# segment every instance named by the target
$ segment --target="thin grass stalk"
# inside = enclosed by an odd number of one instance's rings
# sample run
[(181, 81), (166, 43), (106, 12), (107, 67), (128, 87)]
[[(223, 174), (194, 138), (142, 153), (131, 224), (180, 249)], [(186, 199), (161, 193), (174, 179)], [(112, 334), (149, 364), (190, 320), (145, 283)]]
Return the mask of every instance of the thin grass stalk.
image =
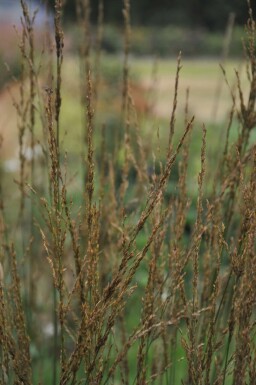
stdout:
[[(23, 111), (22, 121), (19, 142), (20, 150), (20, 164), (21, 188), (24, 190), (25, 176), (24, 174), (25, 164), (25, 154), (26, 148), (23, 141), (25, 132), (25, 127), (22, 126), (27, 124), (30, 137), (30, 149), (31, 153), (30, 168), (30, 182), (33, 187), (35, 184), (35, 129), (36, 109), (35, 105), (36, 91), (35, 55), (34, 36), (34, 26), (36, 14), (36, 11), (31, 15), (26, 1), (21, 0), (22, 16), (22, 27), (23, 41), (20, 46), (23, 64), (23, 84), (21, 84), (21, 95), (20, 106)], [(32, 326), (32, 314), (35, 307), (36, 297), (36, 288), (34, 284), (34, 278), (35, 264), (34, 260), (35, 254), (35, 247), (33, 243), (35, 239), (34, 216), (34, 205), (31, 199), (30, 206), (30, 239), (33, 240), (31, 244), (31, 251), (28, 258), (28, 303), (27, 309), (28, 325), (30, 336), (33, 332)], [(28, 68), (29, 84), (29, 93), (25, 108), (24, 106), (25, 76), (24, 78), (26, 66)], [(20, 213), (21, 226), (24, 226), (24, 206)], [(21, 198), (21, 209), (24, 202), (22, 203), (23, 198)], [(23, 250), (25, 250), (25, 246), (23, 243)], [(25, 117), (28, 113), (28, 118)], [(23, 190), (22, 194), (25, 195)]]
[[(76, 13), (78, 20), (82, 33), (83, 39), (80, 48), (79, 57), (80, 61), (80, 65), (81, 89), (80, 88), (81, 96), (81, 101), (83, 114), (82, 119), (82, 164), (83, 178), (82, 182), (84, 187), (85, 194), (87, 190), (87, 170), (85, 166), (86, 152), (86, 147), (88, 155), (88, 150), (87, 111), (84, 107), (87, 103), (88, 92), (93, 92), (88, 89), (88, 78), (90, 78), (91, 86), (90, 84), (91, 89), (94, 89), (92, 82), (91, 54), (91, 41), (90, 18), (90, 0), (76, 0)], [(93, 100), (92, 105), (93, 107)]]
[(123, 80), (122, 101), (122, 111), (125, 117), (126, 113), (128, 105), (127, 106), (128, 100), (128, 96), (129, 74), (129, 56), (130, 46), (131, 30), (130, 11), (130, 0), (123, 0), (123, 6), (124, 28), (124, 52), (123, 73)]
[(172, 107), (172, 111), (170, 120), (169, 133), (169, 141), (167, 153), (167, 158), (169, 157), (171, 152), (172, 152), (172, 142), (174, 133), (175, 121), (175, 117), (178, 101), (178, 97), (179, 77), (182, 66), (181, 65), (181, 52), (180, 52), (177, 59), (177, 66), (175, 79), (174, 96)]
[(249, 362), (248, 360), (250, 355), (250, 333), (252, 326), (251, 318), (253, 313), (255, 278), (255, 273), (252, 267), (255, 262), (255, 245), (256, 223), (255, 210), (252, 210), (255, 206), (256, 162), (256, 152), (254, 148), (252, 163), (253, 163), (250, 178), (248, 184), (244, 186), (243, 193), (245, 215), (239, 242), (241, 246), (241, 255), (239, 252), (240, 272), (240, 282), (238, 294), (238, 298), (236, 298), (236, 315), (238, 328), (236, 338), (235, 365), (234, 371), (233, 384), (243, 385), (246, 383), (246, 379)]
[[(20, 201), (20, 212), (19, 216), (23, 219), (23, 214), (25, 203), (25, 167), (24, 144), (24, 138), (26, 127), (25, 123), (26, 121), (27, 108), (25, 98), (24, 92), (25, 82), (25, 55), (26, 55), (25, 51), (26, 47), (25, 30), (24, 27), (22, 31), (22, 36), (20, 44), (21, 58), (21, 66), (20, 89), (20, 106), (21, 114), (19, 126), (19, 150), (20, 172), (20, 179), (19, 183), (20, 183), (21, 196)], [(21, 218), (21, 223), (23, 221)]]
[(54, 323), (57, 334), (54, 334), (54, 346), (56, 357), (53, 380), (56, 380), (55, 374), (57, 373), (58, 336), (58, 318), (60, 322), (61, 367), (61, 371), (65, 366), (65, 353), (64, 306), (64, 289), (63, 266), (63, 250), (65, 239), (65, 229), (62, 229), (62, 220), (60, 196), (60, 182), (63, 183), (59, 161), (59, 147), (58, 149), (56, 134), (54, 128), (53, 101), (53, 92), (49, 89), (47, 92), (47, 100), (46, 113), (48, 120), (48, 128), (49, 132), (48, 136), (50, 157), (51, 161), (51, 173), (52, 203), (52, 209), (48, 213), (50, 225), (50, 230), (52, 238), (54, 258), (51, 263), (53, 267), (54, 289), (53, 305), (55, 305), (54, 312)]
[[(56, 77), (55, 100), (55, 113), (56, 135), (51, 128), (51, 121), (53, 114), (51, 103), (52, 104), (51, 92), (48, 93), (48, 101), (47, 112), (51, 139), (52, 163), (53, 167), (57, 167), (55, 172), (52, 167), (53, 199), (57, 224), (59, 223), (60, 199), (60, 115), (62, 100), (61, 96), (62, 76), (63, 51), (64, 45), (64, 36), (62, 26), (62, 22), (63, 0), (55, 0), (54, 7), (55, 5), (54, 20), (55, 29), (56, 59)], [(62, 257), (61, 253), (56, 250), (58, 255), (58, 267), (59, 281), (56, 287), (53, 288), (53, 302), (54, 324), (54, 349), (53, 372), (53, 385), (56, 385), (57, 381), (57, 366), (58, 344), (58, 316), (56, 310), (59, 305), (60, 328), (61, 338), (60, 336), (61, 344), (61, 371), (65, 365), (64, 340), (63, 309), (63, 276)], [(57, 294), (57, 290), (59, 288), (59, 304), (58, 306)]]
[(96, 112), (99, 93), (100, 80), (101, 80), (100, 72), (101, 58), (102, 49), (101, 49), (104, 30), (104, 0), (98, 0), (98, 11), (97, 30), (96, 47), (95, 60), (94, 69), (95, 73), (94, 86), (94, 108), (96, 114)]
[(14, 249), (14, 245), (13, 244), (9, 245), (6, 245), (6, 251), (10, 259), (11, 274), (12, 282), (11, 291), (12, 289), (12, 297), (14, 302), (13, 307), (13, 322), (15, 319), (15, 330), (18, 339), (14, 342), (14, 341), (10, 335), (8, 341), (9, 348), (13, 361), (15, 375), (17, 380), (21, 383), (32, 384), (32, 373), (30, 351), (30, 343), (26, 328), (25, 316), (21, 296), (21, 283), (18, 275), (17, 260), (16, 253)]
[(60, 113), (62, 101), (61, 97), (61, 93), (62, 75), (61, 77), (63, 59), (64, 35), (61, 23), (62, 22), (63, 0), (55, 0), (55, 11), (54, 15), (55, 29), (56, 56), (56, 78), (55, 101), (55, 113), (56, 131), (56, 135), (57, 145), (59, 149), (60, 131)]
[[(229, 55), (229, 51), (232, 40), (232, 36), (234, 28), (235, 20), (235, 14), (231, 12), (229, 15), (226, 28), (225, 37), (223, 41), (222, 53), (221, 58), (221, 66), (224, 67)], [(218, 112), (220, 96), (221, 96), (223, 85), (223, 77), (221, 77), (218, 81), (215, 93), (214, 99), (214, 103), (212, 111), (212, 122), (216, 122)]]

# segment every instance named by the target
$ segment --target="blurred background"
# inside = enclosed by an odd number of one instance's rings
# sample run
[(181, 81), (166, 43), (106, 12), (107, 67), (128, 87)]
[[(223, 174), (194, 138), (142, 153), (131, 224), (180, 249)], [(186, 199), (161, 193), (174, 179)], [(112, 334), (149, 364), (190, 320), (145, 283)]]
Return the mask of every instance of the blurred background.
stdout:
[[(131, 21), (130, 54), (129, 62), (132, 94), (140, 119), (140, 123), (145, 132), (152, 132), (151, 122), (158, 120), (160, 130), (168, 124), (170, 115), (174, 89), (177, 55), (182, 51), (182, 70), (180, 76), (178, 114), (183, 122), (184, 109), (187, 90), (190, 94), (189, 109), (191, 114), (195, 114), (199, 125), (203, 122), (208, 124), (214, 139), (216, 130), (221, 131), (221, 125), (227, 118), (232, 102), (219, 63), (224, 67), (231, 88), (235, 83), (234, 67), (240, 72), (242, 79), (246, 71), (243, 63), (244, 53), (242, 40), (244, 35), (244, 27), (248, 17), (248, 6), (246, 0), (169, 0), (131, 0)], [(18, 83), (22, 66), (21, 52), (22, 26), (22, 14), (20, 0), (0, 0), (0, 105), (0, 132), (4, 138), (1, 158), (5, 165), (5, 169), (11, 172), (17, 170), (17, 121), (12, 98), (18, 99)], [(98, 110), (99, 124), (103, 123), (112, 127), (118, 126), (120, 109), (119, 103), (121, 92), (124, 39), (123, 2), (114, 0), (103, 1), (103, 14), (101, 18), (101, 57), (100, 70), (102, 79)], [(63, 92), (62, 131), (69, 135), (69, 126), (81, 127), (80, 102), (77, 98), (79, 86), (79, 54), (84, 41), (84, 36), (76, 15), (76, 1), (66, 0), (64, 4), (63, 21), (65, 58), (63, 65)], [(38, 75), (47, 61), (47, 54), (54, 45), (54, 0), (43, 1), (27, 0), (28, 9), (33, 18), (37, 69)], [(92, 61), (97, 44), (99, 12), (99, 1), (93, 0), (90, 5), (91, 9), (90, 42), (92, 50)], [(72, 133), (66, 149), (72, 152), (77, 150), (76, 142), (81, 137), (81, 128)], [(37, 77), (43, 82), (44, 75), (42, 70), (42, 76)], [(110, 96), (112, 101), (111, 106), (108, 101)], [(248, 91), (244, 83), (244, 92)]]
[[(239, 0), (227, 0), (224, 2), (221, 0), (210, 0), (206, 2), (202, 0), (160, 0), (156, 1), (152, 0), (131, 0), (131, 17), (134, 25), (155, 26), (161, 27), (169, 25), (181, 26), (185, 28), (189, 27), (204, 28), (211, 31), (224, 30), (227, 22), (228, 17), (231, 12), (235, 13), (237, 17), (237, 23), (243, 26), (248, 14), (248, 10), (247, 1)], [(107, 23), (122, 24), (122, 1), (109, 0), (105, 2), (105, 18)], [(66, 15), (67, 19), (74, 18), (75, 14), (75, 2), (71, 0), (66, 0)], [(97, 22), (97, 1), (91, 1), (91, 7), (92, 21)], [(49, 4), (53, 6), (55, 0), (49, 0)]]
[[(232, 104), (231, 90), (237, 91), (236, 69), (239, 74), (245, 99), (248, 89), (243, 41), (248, 14), (247, 0), (131, 0), (131, 25), (129, 65), (129, 92), (136, 110), (132, 120), (134, 132), (139, 128), (145, 151), (149, 174), (152, 173), (155, 153), (159, 162), (165, 162), (166, 147), (175, 90), (175, 82), (178, 54), (182, 52), (181, 70), (179, 76), (178, 99), (175, 126), (178, 138), (184, 128), (184, 121), (195, 114), (195, 121), (190, 148), (188, 172), (188, 195), (192, 202), (185, 227), (189, 235), (196, 219), (197, 178), (200, 167), (200, 155), (202, 131), (202, 124), (206, 123), (207, 131), (208, 169), (210, 174), (212, 165), (216, 166), (216, 152), (220, 154)], [(16, 223), (20, 197), (19, 182), (22, 158), (25, 164), (24, 181), (30, 181), (30, 166), (35, 162), (36, 172), (32, 183), (40, 194), (46, 191), (48, 172), (44, 157), (47, 144), (43, 137), (46, 131), (45, 102), (45, 90), (56, 77), (56, 62), (53, 13), (54, 1), (26, 1), (34, 35), (34, 63), (30, 65), (28, 36), (24, 39), (24, 17), (19, 0), (0, 0), (0, 133), (1, 139), (0, 172), (8, 224)], [(100, 163), (102, 138), (102, 127), (105, 127), (107, 153), (113, 155), (113, 136), (123, 137), (124, 129), (122, 109), (123, 75), (125, 37), (123, 11), (123, 0), (91, 0), (91, 22), (87, 30), (89, 37), (84, 35), (84, 27), (77, 21), (75, 0), (65, 0), (62, 24), (64, 32), (64, 58), (62, 68), (60, 130), (60, 144), (62, 160), (65, 165), (67, 152), (67, 188), (77, 211), (83, 201), (83, 170), (81, 166), (85, 151), (84, 117), (85, 105), (85, 78), (81, 68), (81, 53), (89, 40), (93, 80), (97, 81), (97, 100), (94, 121), (95, 128), (94, 147), (95, 163)], [(36, 276), (37, 284), (43, 288), (38, 300), (38, 312), (42, 311), (39, 328), (45, 338), (51, 338), (54, 332), (49, 311), (45, 311), (49, 295), (46, 284)], [(34, 128), (35, 139), (31, 148), (31, 126), (28, 110), (30, 100), (29, 77), (32, 66), (35, 81), (36, 95), (33, 100), (35, 116)], [(175, 164), (172, 179), (168, 182), (167, 193), (169, 197), (175, 195), (179, 171)], [(120, 183), (124, 159), (124, 151), (122, 147), (117, 153), (116, 180)], [(30, 241), (30, 225), (26, 214), (20, 238)], [(230, 131), (231, 141), (239, 135), (239, 121), (234, 117)], [(129, 175), (130, 188), (127, 195), (127, 202), (133, 198), (134, 176)], [(40, 338), (31, 354), (41, 365), (39, 353)], [(25, 196), (26, 212), (34, 211), (33, 200)], [(22, 146), (18, 146), (22, 129), (24, 134)], [(32, 234), (35, 240), (42, 239), (40, 234)], [(103, 13), (98, 12), (100, 3), (104, 6)], [(143, 245), (146, 239), (144, 234), (140, 241)], [(210, 187), (206, 182), (206, 195)], [(250, 140), (256, 140), (253, 132)], [(130, 211), (136, 210), (130, 205)], [(226, 80), (221, 65), (226, 74)]]

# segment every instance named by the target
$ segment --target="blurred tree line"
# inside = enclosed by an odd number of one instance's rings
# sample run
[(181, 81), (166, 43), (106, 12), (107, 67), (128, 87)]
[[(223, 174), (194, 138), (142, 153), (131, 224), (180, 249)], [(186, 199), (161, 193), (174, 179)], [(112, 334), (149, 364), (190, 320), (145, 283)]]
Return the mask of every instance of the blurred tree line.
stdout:
[[(248, 15), (248, 9), (247, 0), (156, 0), (131, 0), (131, 10), (132, 24), (153, 25), (166, 25), (170, 24), (192, 27), (202, 27), (211, 30), (221, 30), (225, 28), (229, 14), (234, 11), (236, 18), (236, 24), (244, 25)], [(104, 5), (105, 21), (108, 23), (115, 23), (119, 24), (122, 20), (122, 14), (123, 0), (105, 0)], [(66, 18), (73, 18), (75, 14), (75, 0), (66, 0)], [(98, 0), (91, 0), (91, 17), (93, 22), (96, 22), (97, 18)], [(255, 0), (251, 2), (255, 11)], [(53, 6), (55, 0), (49, 0)]]

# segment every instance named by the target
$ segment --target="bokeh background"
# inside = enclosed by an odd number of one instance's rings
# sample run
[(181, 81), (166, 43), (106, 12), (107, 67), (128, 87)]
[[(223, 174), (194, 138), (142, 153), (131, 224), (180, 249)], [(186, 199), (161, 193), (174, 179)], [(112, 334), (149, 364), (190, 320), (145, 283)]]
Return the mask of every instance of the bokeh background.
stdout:
[[(195, 140), (193, 142), (190, 165), (192, 172), (196, 175), (199, 166), (198, 151), (200, 147), (202, 122), (207, 124), (209, 141), (211, 145), (212, 159), (220, 143), (232, 103), (229, 87), (234, 87), (236, 83), (235, 69), (239, 72), (246, 96), (248, 91), (243, 45), (244, 29), (248, 16), (248, 8), (247, 1), (239, 0), (216, 1), (188, 0), (158, 0), (132, 0), (131, 5), (131, 26), (129, 59), (130, 89), (137, 112), (144, 139), (150, 149), (156, 137), (157, 129), (164, 148), (166, 140), (166, 129), (169, 123), (174, 93), (177, 59), (180, 52), (182, 56), (182, 67), (179, 79), (179, 88), (176, 121), (177, 127), (183, 127), (187, 94), (189, 93), (189, 113), (196, 116)], [(16, 103), (20, 100), (19, 81), (22, 67), (21, 42), (22, 36), (21, 5), (18, 0), (0, 0), (0, 7), (0, 99), (0, 132), (4, 140), (1, 152), (1, 166), (7, 186), (7, 191), (11, 190), (12, 181), (19, 169), (19, 152)], [(108, 143), (111, 150), (112, 136), (111, 131), (117, 131), (120, 125), (124, 39), (123, 1), (108, 0), (103, 2), (104, 7), (101, 23), (101, 51), (100, 74), (101, 81), (98, 101), (96, 123), (99, 133), (101, 125), (107, 125), (109, 134)], [(80, 66), (79, 57), (85, 38), (77, 20), (75, 1), (65, 0), (63, 14), (64, 50), (62, 93), (61, 131), (63, 150), (68, 152), (74, 169), (83, 151), (82, 109), (80, 95)], [(47, 56), (54, 47), (54, 0), (44, 2), (28, 0), (27, 4), (30, 14), (34, 16), (35, 53), (40, 92), (48, 86), (46, 72), (49, 64)], [(99, 1), (90, 1), (90, 40), (92, 65), (94, 65), (97, 42), (99, 11)], [(36, 130), (39, 140), (41, 131), (40, 114), (38, 111)], [(28, 143), (27, 156), (30, 162), (31, 150)], [(220, 65), (225, 68), (226, 76), (225, 80)], [(191, 182), (191, 194), (195, 187)]]
[[(154, 158), (164, 165), (169, 127), (175, 90), (175, 82), (178, 56), (181, 52), (181, 70), (179, 76), (178, 101), (175, 119), (176, 141), (183, 131), (186, 118), (195, 115), (195, 120), (190, 147), (187, 184), (188, 196), (192, 203), (186, 218), (184, 240), (188, 240), (195, 224), (198, 192), (197, 180), (200, 169), (200, 157), (203, 123), (207, 128), (207, 173), (205, 187), (206, 198), (211, 188), (217, 158), (216, 153), (221, 153), (232, 103), (231, 90), (237, 91), (236, 69), (240, 79), (245, 99), (248, 95), (249, 85), (247, 81), (243, 41), (248, 13), (247, 0), (131, 0), (131, 27), (129, 60), (129, 90), (136, 115), (133, 119), (139, 128), (148, 167), (147, 172), (150, 178), (154, 173)], [(0, 133), (1, 137), (0, 164), (0, 176), (3, 188), (2, 194), (8, 226), (16, 237), (18, 256), (25, 255), (20, 262), (25, 272), (22, 278), (26, 280), (25, 248), (33, 237), (38, 265), (32, 279), (37, 285), (35, 312), (37, 320), (33, 325), (32, 357), (38, 368), (38, 377), (48, 384), (51, 380), (51, 343), (54, 331), (50, 290), (52, 286), (51, 273), (45, 280), (43, 272), (48, 272), (43, 251), (41, 236), (34, 223), (40, 223), (39, 211), (30, 190), (24, 197), (25, 203), (24, 220), (18, 232), (16, 224), (20, 202), (20, 167), (22, 158), (26, 166), (25, 182), (30, 183), (30, 168), (34, 160), (36, 171), (32, 182), (39, 196), (47, 194), (47, 172), (45, 157), (47, 146), (42, 134), (45, 130), (45, 91), (51, 82), (49, 73), (54, 74), (56, 82), (56, 64), (54, 36), (54, 1), (39, 2), (27, 0), (30, 15), (34, 15), (33, 23), (35, 43), (33, 70), (36, 74), (35, 120), (33, 129), (36, 139), (32, 150), (29, 118), (24, 101), (29, 93), (29, 61), (25, 55), (29, 52), (28, 44), (22, 56), (22, 10), (19, 0), (0, 0)], [(109, 155), (114, 152), (114, 135), (122, 137), (124, 133), (122, 110), (123, 71), (125, 35), (124, 31), (123, 4), (122, 0), (105, 0), (99, 29), (98, 25), (100, 1), (91, 0), (91, 15), (88, 40), (77, 20), (75, 0), (66, 0), (62, 23), (64, 34), (64, 57), (62, 69), (60, 131), (60, 150), (62, 163), (65, 167), (66, 184), (76, 218), (83, 203), (85, 144), (84, 135), (84, 94), (80, 92), (85, 83), (82, 77), (80, 54), (85, 40), (90, 42), (90, 58), (94, 77), (98, 78), (98, 85), (94, 132), (95, 164), (101, 164), (102, 127), (105, 127), (106, 147)], [(129, 187), (125, 201), (127, 211), (133, 215), (138, 207), (145, 203), (133, 198), (136, 185), (134, 171), (129, 174)], [(124, 148), (116, 149), (115, 167), (117, 192), (120, 185), (124, 163)], [(175, 197), (180, 168), (176, 163), (166, 191), (167, 198)], [(239, 123), (235, 115), (230, 128), (230, 141), (239, 136)], [(141, 291), (147, 283), (146, 269), (141, 268), (136, 277)], [(180, 345), (176, 353), (179, 364), (177, 376), (183, 376), (182, 350)], [(132, 304), (139, 320), (140, 315), (139, 293)], [(143, 233), (138, 235), (137, 248), (143, 248), (147, 236)], [(134, 316), (128, 312), (126, 321), (130, 332), (134, 326)], [(21, 151), (19, 145), (20, 127), (25, 128)], [(31, 309), (27, 305), (25, 292), (24, 301), (29, 320)], [(100, 59), (97, 48), (100, 30)], [(249, 139), (255, 142), (255, 131)], [(32, 221), (26, 214), (32, 212)], [(19, 116), (20, 105), (24, 114)], [(50, 61), (52, 52), (54, 59)], [(96, 191), (98, 181), (96, 176)]]

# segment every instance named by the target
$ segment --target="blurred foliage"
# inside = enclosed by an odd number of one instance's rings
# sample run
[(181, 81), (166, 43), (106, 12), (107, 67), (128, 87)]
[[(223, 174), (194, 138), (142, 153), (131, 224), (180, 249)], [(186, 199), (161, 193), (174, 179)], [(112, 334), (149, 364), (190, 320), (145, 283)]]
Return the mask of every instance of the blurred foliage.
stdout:
[[(248, 15), (247, 0), (208, 0), (207, 2), (203, 0), (158, 0), (157, 2), (153, 0), (131, 0), (132, 23), (139, 25), (166, 25), (170, 24), (179, 25), (190, 27), (203, 27), (212, 30), (223, 30), (226, 26), (229, 14), (233, 11), (236, 15), (236, 23), (243, 26)], [(105, 19), (107, 23), (113, 22), (118, 24), (122, 23), (122, 11), (123, 1), (107, 0), (104, 5)], [(75, 13), (75, 1), (71, 0), (67, 0), (66, 5), (68, 18), (74, 17)], [(91, 14), (93, 22), (97, 21), (98, 0), (95, 0), (91, 2)], [(53, 5), (55, 0), (48, 0)], [(253, 7), (255, 7), (255, 2), (251, 2)]]
[(20, 76), (21, 68), (19, 58), (18, 59), (16, 55), (11, 56), (11, 55), (6, 59), (1, 51), (0, 52), (0, 89), (7, 83), (15, 78), (17, 78)]
[[(158, 27), (153, 26), (149, 27), (142, 26), (138, 26), (133, 28), (131, 36), (131, 53), (137, 56), (142, 56), (146, 55), (162, 57), (177, 56), (181, 50), (184, 57), (203, 56), (208, 56), (220, 57), (223, 50), (224, 37), (223, 32), (214, 31), (214, 33), (201, 28), (192, 29), (172, 26)], [(110, 25), (104, 26), (104, 35), (102, 41), (102, 50), (107, 53), (114, 54), (123, 52), (123, 36), (122, 32), (118, 26)], [(241, 48), (241, 41), (244, 30), (240, 27), (236, 27), (233, 32), (232, 38), (229, 49), (229, 57), (240, 57), (244, 54)], [(77, 52), (79, 43), (81, 39), (81, 34), (77, 28), (71, 27), (70, 34), (72, 37), (72, 49)], [(106, 68), (106, 72), (110, 72), (109, 76), (117, 77), (116, 69)], [(93, 37), (92, 41), (95, 42), (96, 31), (93, 31)]]

